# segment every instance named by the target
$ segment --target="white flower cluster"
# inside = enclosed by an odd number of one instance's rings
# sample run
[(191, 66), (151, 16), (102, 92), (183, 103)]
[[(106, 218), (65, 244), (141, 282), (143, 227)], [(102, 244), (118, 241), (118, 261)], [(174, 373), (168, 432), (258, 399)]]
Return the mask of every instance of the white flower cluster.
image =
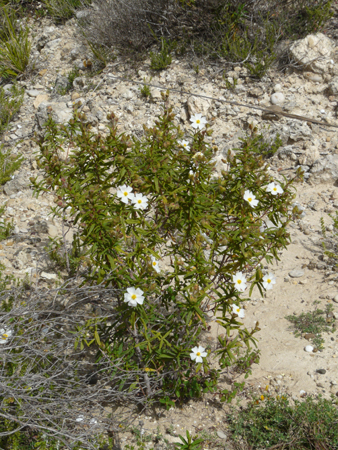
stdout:
[[(234, 282), (236, 289), (240, 292), (244, 292), (248, 286), (246, 285), (247, 281), (245, 275), (241, 272), (237, 272), (233, 277), (233, 284)], [(272, 289), (274, 284), (276, 284), (276, 278), (274, 274), (270, 273), (263, 277), (263, 287), (267, 290), (268, 290)], [(232, 304), (233, 313), (238, 315), (239, 318), (244, 318), (245, 314), (244, 315), (244, 310), (237, 306), (238, 305)]]
[[(265, 190), (273, 195), (281, 194), (284, 192), (282, 188), (279, 184), (275, 182), (271, 182), (266, 186)], [(244, 196), (244, 200), (245, 200), (251, 205), (249, 206), (255, 207), (257, 206), (259, 202), (251, 191), (247, 190), (245, 190)]]
[(0, 344), (6, 344), (12, 335), (13, 334), (12, 330), (6, 328), (2, 328), (1, 330), (0, 328)]
[(120, 198), (123, 203), (128, 204), (128, 200), (130, 199), (134, 205), (135, 209), (143, 209), (147, 208), (148, 204), (148, 200), (146, 196), (144, 196), (141, 194), (136, 194), (132, 193), (132, 187), (124, 185), (123, 185), (118, 188), (117, 192), (117, 196)]

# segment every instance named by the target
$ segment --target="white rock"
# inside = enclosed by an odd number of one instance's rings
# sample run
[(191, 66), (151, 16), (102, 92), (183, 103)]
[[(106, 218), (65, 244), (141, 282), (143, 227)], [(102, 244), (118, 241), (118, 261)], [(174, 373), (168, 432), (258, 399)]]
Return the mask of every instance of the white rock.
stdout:
[(217, 434), (219, 438), (223, 439), (227, 439), (227, 435), (225, 433), (221, 431), (217, 431)]
[(321, 74), (328, 72), (332, 69), (331, 59), (334, 52), (334, 42), (322, 33), (316, 33), (318, 34), (309, 35), (302, 39), (295, 41), (290, 47), (290, 54), (293, 59), (305, 69)]
[(304, 77), (313, 82), (322, 82), (323, 80), (322, 76), (319, 74), (318, 74), (311, 72), (305, 72), (304, 75)]
[(309, 345), (308, 344), (305, 348), (305, 351), (311, 353), (313, 352), (314, 348), (313, 346)]
[(270, 98), (270, 102), (275, 105), (282, 105), (284, 103), (285, 99), (285, 98), (284, 94), (280, 92), (275, 92), (277, 93), (272, 94)]
[(56, 274), (52, 274), (44, 272), (42, 272), (40, 276), (42, 276), (40, 277), (48, 280), (55, 279), (55, 280), (57, 279), (57, 275)]
[(274, 92), (277, 93), (282, 91), (282, 85), (280, 84), (276, 84), (273, 89)]

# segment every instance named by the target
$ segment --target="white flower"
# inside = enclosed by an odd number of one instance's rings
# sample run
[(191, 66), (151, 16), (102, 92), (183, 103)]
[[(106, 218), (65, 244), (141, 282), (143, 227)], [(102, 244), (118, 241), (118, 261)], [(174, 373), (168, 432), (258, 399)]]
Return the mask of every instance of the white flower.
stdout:
[(241, 292), (244, 292), (247, 286), (246, 285), (246, 279), (245, 274), (244, 276), (242, 272), (238, 272), (234, 275), (233, 276), (233, 283), (234, 283), (237, 290)]
[(124, 302), (128, 302), (129, 307), (130, 306), (137, 306), (137, 304), (138, 304), (142, 305), (144, 300), (143, 294), (142, 290), (138, 288), (136, 289), (133, 287), (130, 288), (127, 288), (127, 293), (124, 294)]
[(251, 191), (247, 190), (246, 190), (244, 194), (244, 200), (248, 201), (249, 204), (253, 207), (257, 206), (258, 202), (258, 201), (255, 196)]
[(76, 419), (77, 422), (81, 422), (84, 421), (84, 416), (83, 415), (79, 415)]
[(266, 187), (266, 191), (269, 192), (273, 195), (282, 194), (284, 192), (282, 188), (278, 183), (272, 182)]
[(148, 200), (147, 197), (139, 193), (140, 194), (135, 194), (133, 199), (132, 200), (133, 204), (134, 202), (134, 207), (137, 209), (143, 209), (147, 208), (148, 204)]
[(244, 309), (242, 309), (238, 306), (235, 304), (232, 305), (233, 313), (238, 315), (239, 318), (244, 318), (245, 316), (245, 314)]
[(128, 199), (129, 199), (133, 200), (134, 196), (134, 195), (132, 192), (132, 187), (124, 185), (123, 185), (119, 187), (117, 191), (117, 196), (121, 198), (121, 201), (128, 205)]
[(200, 130), (204, 128), (204, 126), (207, 122), (205, 118), (200, 114), (196, 114), (192, 116), (191, 116), (190, 120), (192, 123), (192, 127)]
[(196, 361), (197, 363), (202, 362), (203, 362), (202, 358), (207, 356), (207, 352), (205, 352), (205, 348), (199, 346), (193, 348), (191, 353), (190, 354), (191, 359)]
[(158, 274), (160, 271), (158, 261), (154, 256), (151, 256), (152, 262), (152, 266), (156, 271)]
[(187, 150), (189, 151), (190, 149), (189, 142), (185, 140), (180, 140), (182, 141), (178, 141), (179, 144)]
[(263, 285), (266, 290), (272, 289), (274, 284), (276, 284), (276, 279), (274, 275), (270, 273), (263, 277)]
[(6, 344), (8, 340), (11, 336), (13, 332), (10, 330), (6, 328), (2, 328), (1, 330), (0, 328), (0, 344)]

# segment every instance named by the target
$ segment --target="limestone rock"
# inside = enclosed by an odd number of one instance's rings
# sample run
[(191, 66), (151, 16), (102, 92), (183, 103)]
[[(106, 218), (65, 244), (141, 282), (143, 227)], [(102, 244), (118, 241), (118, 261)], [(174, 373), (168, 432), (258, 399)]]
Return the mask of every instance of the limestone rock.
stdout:
[(209, 110), (211, 105), (211, 101), (208, 99), (191, 96), (188, 99), (187, 103), (189, 114), (192, 115), (199, 113), (205, 116), (206, 116)]
[(39, 106), (35, 116), (38, 127), (38, 134), (43, 134), (43, 130), (46, 122), (48, 119), (48, 114), (50, 113), (53, 119), (57, 123), (67, 123), (73, 116), (73, 112), (71, 108), (67, 107), (66, 103), (62, 102), (42, 102)]
[(338, 93), (338, 76), (335, 76), (328, 84), (328, 86), (327, 91), (328, 95), (337, 95)]
[(33, 105), (36, 110), (42, 102), (47, 102), (49, 97), (47, 94), (41, 94), (37, 95), (34, 101)]
[(18, 192), (28, 188), (29, 184), (29, 180), (25, 177), (23, 173), (20, 173), (20, 174), (11, 180), (9, 181), (4, 185), (3, 192), (8, 196), (15, 194)]
[(322, 33), (309, 35), (302, 39), (295, 41), (290, 47), (290, 56), (306, 70), (321, 74), (329, 72), (332, 68), (331, 60), (334, 53), (334, 42)]
[(338, 180), (338, 155), (334, 154), (332, 155), (326, 155), (316, 161), (313, 165), (310, 171), (310, 176), (308, 180), (310, 184), (314, 184), (326, 183), (335, 184)]

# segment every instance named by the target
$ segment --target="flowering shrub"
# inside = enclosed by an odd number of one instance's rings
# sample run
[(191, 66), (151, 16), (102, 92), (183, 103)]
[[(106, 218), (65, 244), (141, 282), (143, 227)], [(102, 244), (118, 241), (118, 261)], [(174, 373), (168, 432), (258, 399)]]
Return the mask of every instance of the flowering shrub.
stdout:
[[(216, 148), (207, 142), (211, 132), (204, 118), (197, 115), (191, 118), (193, 132), (186, 136), (175, 122), (170, 107), (166, 107), (153, 128), (144, 127), (144, 136), (141, 140), (118, 132), (116, 115), (110, 114), (109, 134), (105, 137), (91, 133), (85, 115), (76, 111), (68, 125), (58, 125), (49, 117), (44, 136), (37, 139), (41, 150), (37, 157), (39, 167), (44, 169), (46, 176), (43, 180), (31, 179), (37, 193), (55, 190), (57, 206), (51, 210), (61, 218), (68, 207), (78, 227), (76, 237), (83, 247), (88, 248), (87, 256), (90, 262), (82, 284), (102, 283), (115, 289), (116, 297), (111, 302), (111, 307), (118, 312), (118, 319), (112, 322), (94, 320), (83, 327), (83, 339), (77, 341), (76, 345), (95, 345), (99, 355), (109, 355), (112, 361), (123, 357), (126, 370), (143, 370), (144, 395), (158, 398), (169, 406), (177, 398), (201, 396), (202, 392), (215, 391), (221, 370), (236, 363), (243, 355), (240, 350), (243, 344), (249, 349), (257, 343), (253, 335), (259, 330), (258, 322), (253, 330), (244, 329), (239, 319), (244, 318), (244, 310), (238, 306), (244, 299), (239, 295), (256, 284), (262, 293), (276, 282), (273, 273), (263, 278), (261, 264), (264, 259), (269, 263), (278, 256), (278, 250), (287, 246), (289, 237), (286, 226), (298, 209), (291, 210), (294, 180), (285, 180), (282, 187), (271, 178), (262, 159), (251, 148), (252, 136), (248, 136), (234, 157), (229, 153), (225, 160), (229, 167), (219, 178), (214, 176)], [(218, 337), (218, 348), (204, 347), (201, 333), (207, 330), (210, 313), (225, 330), (226, 338)], [(66, 146), (72, 151), (64, 161), (58, 155)], [(269, 228), (264, 225), (268, 218), (276, 226)], [(211, 357), (217, 360), (218, 368), (211, 367)], [(136, 377), (134, 385), (128, 385), (128, 390), (139, 384), (140, 379)]]

